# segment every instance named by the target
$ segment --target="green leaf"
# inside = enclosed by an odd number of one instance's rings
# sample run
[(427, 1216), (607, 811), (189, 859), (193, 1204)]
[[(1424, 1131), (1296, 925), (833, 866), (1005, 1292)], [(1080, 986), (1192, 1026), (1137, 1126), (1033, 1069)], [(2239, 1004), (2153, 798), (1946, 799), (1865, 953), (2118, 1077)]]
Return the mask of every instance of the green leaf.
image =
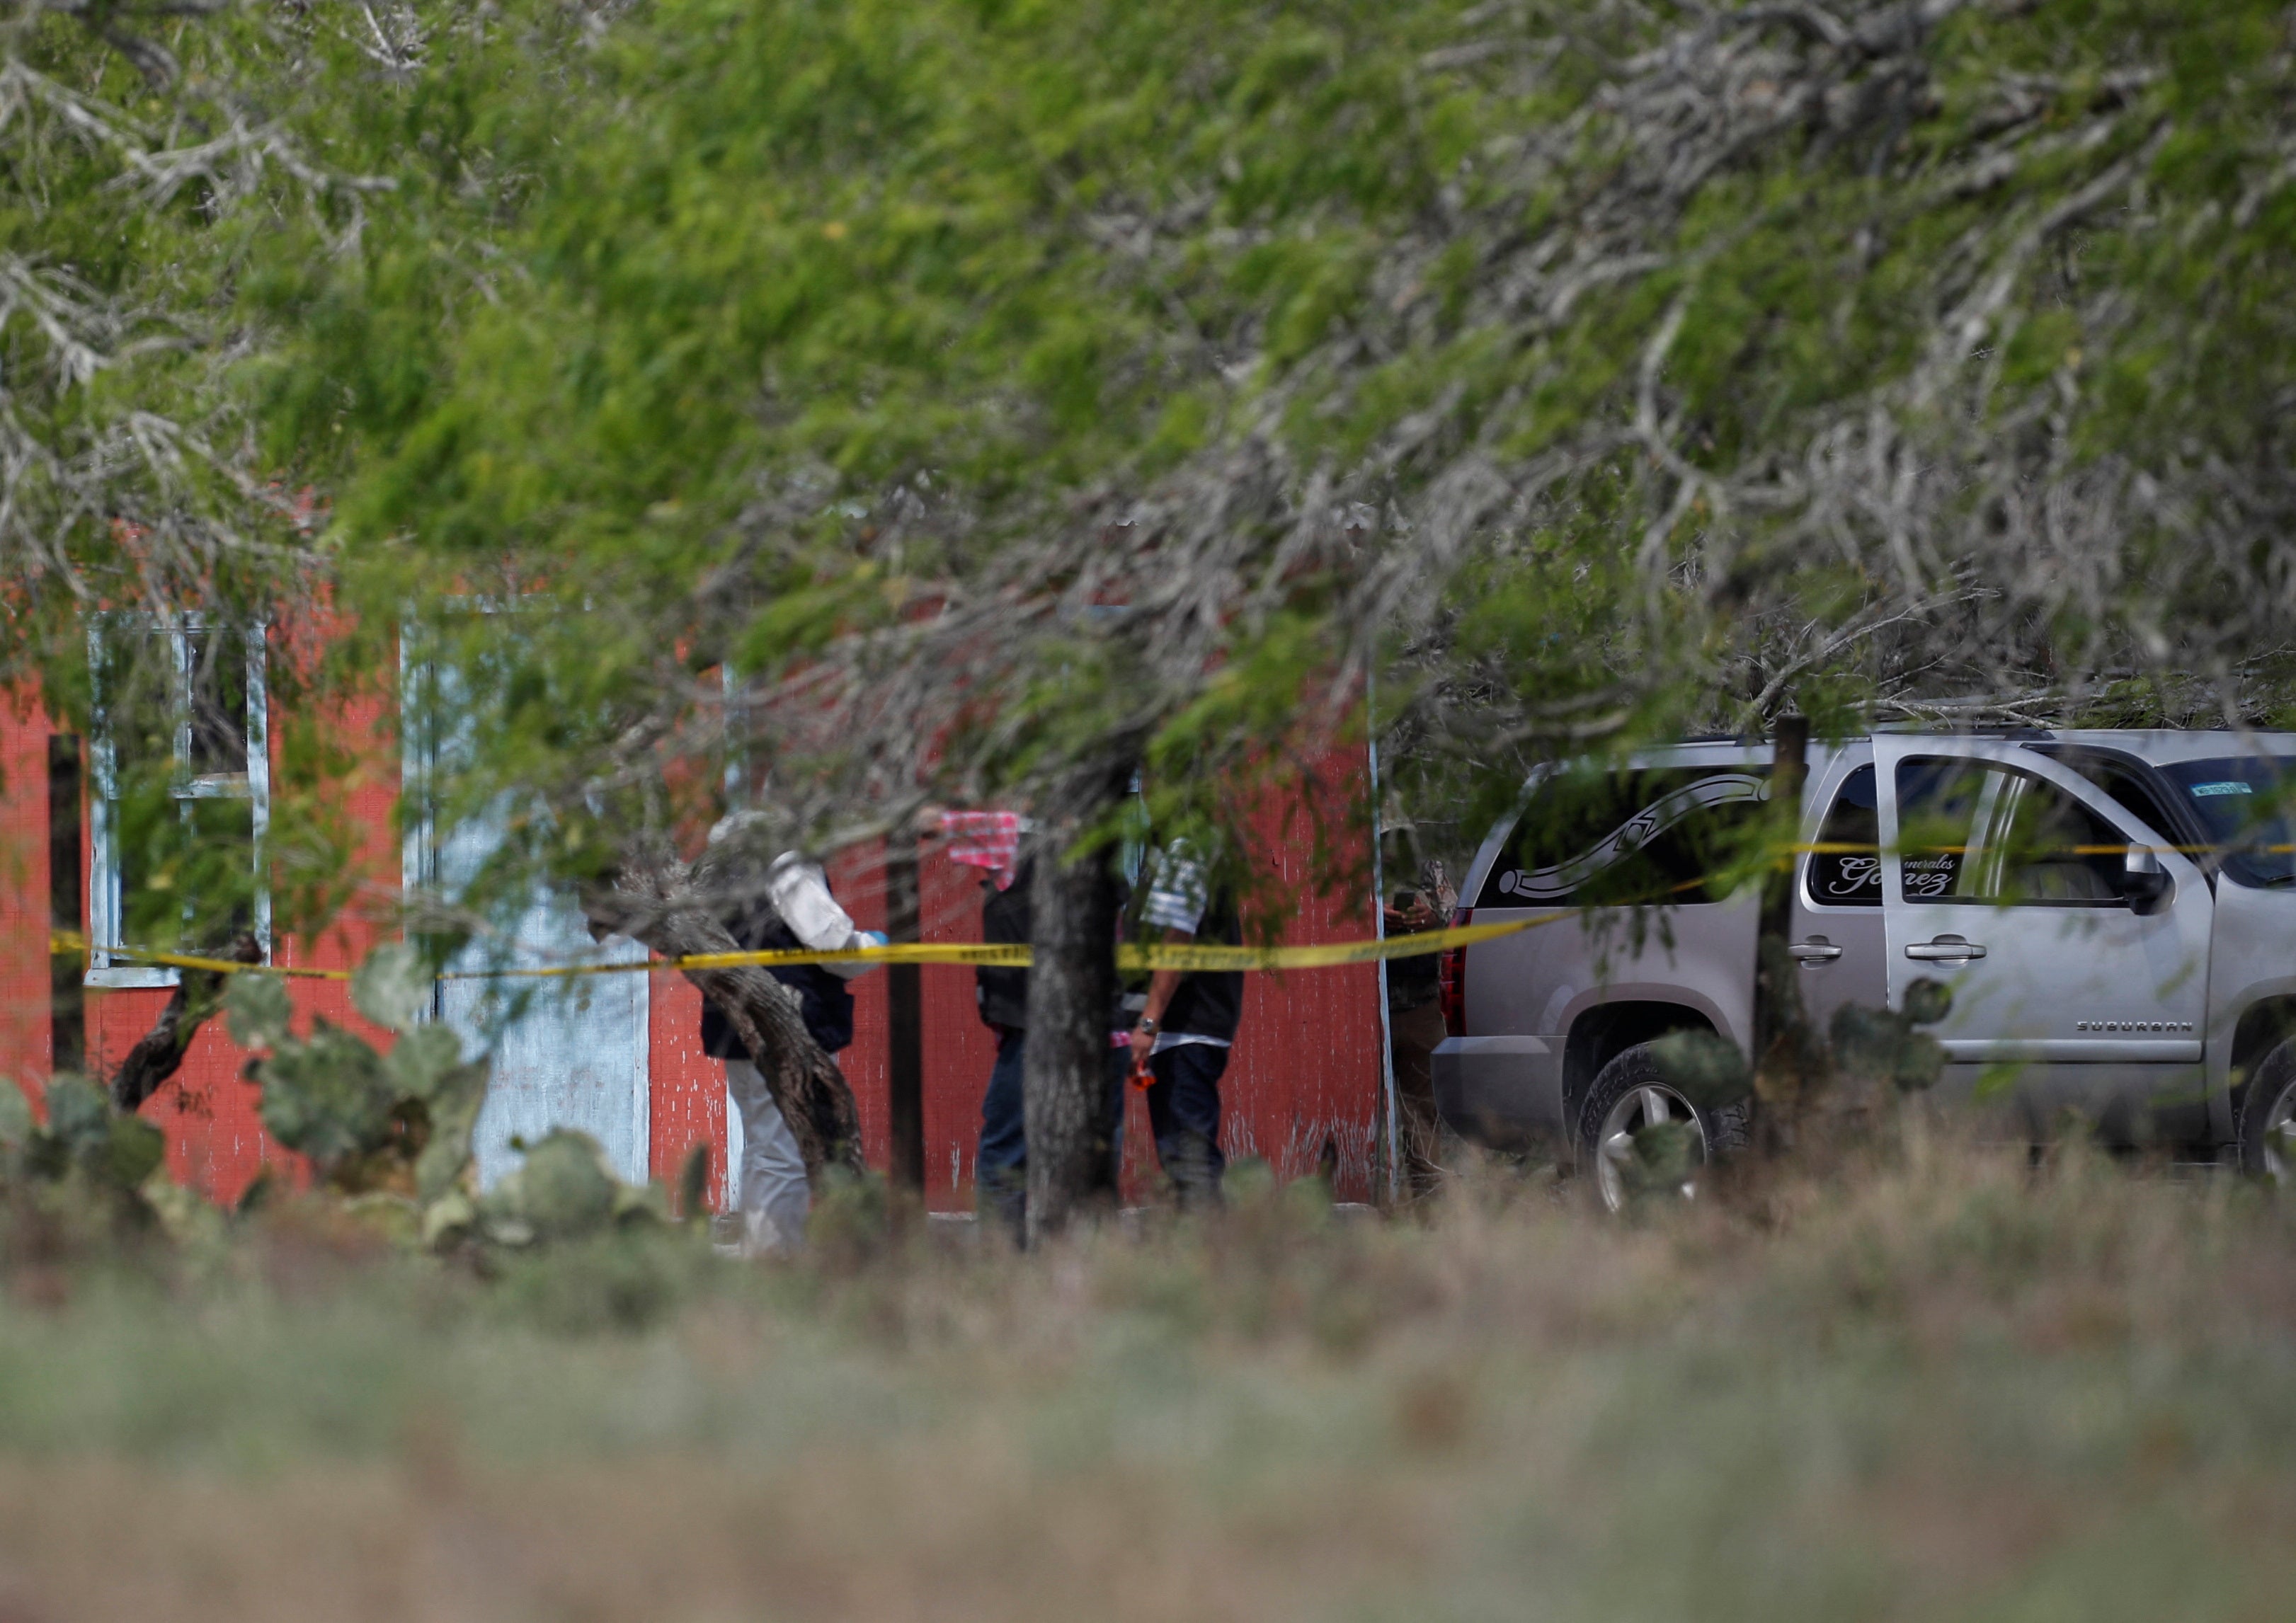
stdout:
[(258, 1113), (266, 1127), (281, 1143), (325, 1166), (345, 1158), (382, 1148), (395, 1135), (393, 1111), (399, 1096), (374, 1049), (355, 1035), (321, 1021), (310, 1042), (283, 1045), (257, 1072), (263, 1090)]
[(375, 948), (352, 977), (351, 997), (359, 1012), (376, 1024), (398, 1033), (413, 1031), (421, 1015), (430, 1008), (434, 980), (414, 946), (404, 942), (385, 944)]
[(283, 980), (275, 975), (243, 973), (232, 976), (225, 997), (227, 1025), (234, 1042), (242, 1048), (256, 1050), (275, 1049), (286, 1039), (291, 1028), (291, 1003)]
[(0, 1147), (19, 1148), (27, 1143), (37, 1127), (29, 1100), (20, 1087), (9, 1078), (0, 1076)]
[(165, 1135), (157, 1127), (135, 1115), (122, 1113), (111, 1118), (100, 1164), (102, 1175), (116, 1186), (126, 1189), (138, 1188), (162, 1163), (166, 1151)]
[(397, 1090), (405, 1096), (429, 1102), (438, 1095), (450, 1078), (461, 1069), (461, 1040), (452, 1029), (439, 1023), (416, 1025), (400, 1037), (384, 1063)]
[(1913, 1025), (1935, 1024), (1946, 1019), (1951, 1011), (1953, 1001), (1952, 988), (1932, 978), (1922, 977), (1915, 980), (1907, 988), (1902, 1000), (1902, 1012), (1906, 1021)]
[(88, 1080), (74, 1076), (62, 1076), (51, 1083), (46, 1094), (48, 1132), (75, 1154), (84, 1155), (101, 1150), (109, 1141), (111, 1106), (107, 1097)]
[(597, 1140), (576, 1130), (560, 1128), (525, 1150), (522, 1166), (496, 1190), (488, 1203), (506, 1217), (530, 1229), (537, 1239), (570, 1238), (604, 1227), (614, 1213), (618, 1186)]
[(1666, 1078), (1693, 1102), (1705, 1109), (1714, 1109), (1742, 1099), (1751, 1091), (1751, 1077), (1744, 1056), (1735, 1045), (1710, 1031), (1685, 1029), (1662, 1037), (1652, 1044), (1652, 1057)]

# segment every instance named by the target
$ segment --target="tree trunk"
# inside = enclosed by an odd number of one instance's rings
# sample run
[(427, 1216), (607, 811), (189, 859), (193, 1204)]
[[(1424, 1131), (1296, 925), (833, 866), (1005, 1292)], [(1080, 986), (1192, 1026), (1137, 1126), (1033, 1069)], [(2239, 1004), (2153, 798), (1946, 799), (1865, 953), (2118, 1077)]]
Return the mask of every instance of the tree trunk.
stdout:
[[(220, 1006), (226, 976), (220, 972), (184, 968), (154, 1028), (135, 1044), (111, 1082), (110, 1095), (121, 1111), (134, 1111), (176, 1072), (198, 1029)], [(217, 955), (231, 961), (252, 964), (261, 963), (261, 947), (253, 934), (242, 934)]]
[[(865, 1172), (857, 1112), (851, 1089), (833, 1060), (814, 1041), (803, 1022), (799, 996), (760, 967), (684, 971), (687, 978), (725, 1015), (756, 1062), (804, 1158), (809, 1184), (818, 1197), (825, 1171), (833, 1167), (856, 1175)], [(665, 851), (629, 857), (610, 887), (587, 889), (581, 899), (594, 930), (627, 935), (665, 957), (739, 951), (741, 947), (719, 915), (705, 873)]]
[(1113, 954), (1119, 925), (1119, 895), (1112, 852), (1103, 846), (1064, 863), (1078, 837), (1122, 792), (1126, 774), (1107, 780), (1097, 775), (1040, 824), (1031, 906), (1031, 964), (1023, 1082), (1028, 1176), (1028, 1228), (1030, 1243), (1063, 1229), (1080, 1210), (1113, 1209), (1116, 1197), (1114, 1144), (1120, 1120), (1110, 1102), (1111, 1025), (1119, 990)]
[[(1801, 993), (1800, 969), (1789, 954), (1795, 866), (1791, 858), (1785, 864), (1770, 863), (1765, 875), (1758, 932), (1754, 1014), (1753, 1080), (1757, 1103), (1756, 1138), (1766, 1152), (1775, 1154), (1791, 1147), (1800, 1118), (1824, 1065), (1818, 1037), (1808, 1026)], [(1807, 717), (1793, 713), (1775, 718), (1769, 797), (1789, 846), (1799, 841), (1809, 729)]]

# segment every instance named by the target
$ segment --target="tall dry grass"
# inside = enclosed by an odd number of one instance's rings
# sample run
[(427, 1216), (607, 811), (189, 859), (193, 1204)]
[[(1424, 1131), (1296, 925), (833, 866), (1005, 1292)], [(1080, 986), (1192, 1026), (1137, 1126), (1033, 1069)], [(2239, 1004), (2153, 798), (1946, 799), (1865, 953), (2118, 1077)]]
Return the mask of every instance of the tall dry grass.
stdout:
[(722, 1265), (684, 1242), (585, 1248), (478, 1280), (382, 1251), (316, 1208), (132, 1263), (12, 1250), (0, 1353), (0, 1618), (684, 1619), (857, 1618), (1791, 1619), (2259, 1618), (2296, 1616), (2296, 1230), (2286, 1209), (2243, 1184), (2064, 1148), (2038, 1168), (1913, 1120), (1828, 1166), (1748, 1172), (1698, 1206), (1602, 1220), (1550, 1184), (1483, 1169), (1410, 1221), (1335, 1217), (1310, 1186), (1244, 1188), (1221, 1221), (1089, 1235), (1039, 1256), (832, 1213), (812, 1259), (778, 1269)]

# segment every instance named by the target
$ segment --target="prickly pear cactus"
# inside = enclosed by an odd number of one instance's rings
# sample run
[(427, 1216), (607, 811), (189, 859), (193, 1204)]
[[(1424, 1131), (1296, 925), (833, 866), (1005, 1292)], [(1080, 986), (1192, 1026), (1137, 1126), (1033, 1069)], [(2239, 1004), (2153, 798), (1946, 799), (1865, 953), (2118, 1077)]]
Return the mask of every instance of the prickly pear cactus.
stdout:
[(352, 980), (352, 999), (362, 1014), (397, 1034), (388, 1055), (352, 1031), (317, 1020), (308, 1039), (293, 1036), (286, 988), (273, 976), (235, 976), (225, 1003), (232, 1035), (242, 1045), (267, 1052), (250, 1064), (249, 1075), (263, 1088), (259, 1116), (278, 1142), (310, 1159), (322, 1183), (347, 1194), (389, 1193), (427, 1203), (440, 1199), (461, 1184), (471, 1164), (470, 1136), (488, 1082), (486, 1064), (463, 1062), (459, 1040), (450, 1029), (422, 1021), (430, 1001), (430, 976), (411, 947), (394, 943), (373, 953)]
[(525, 1224), (538, 1239), (570, 1238), (603, 1228), (611, 1217), (617, 1184), (597, 1141), (578, 1131), (559, 1129), (525, 1149), (523, 1165), (500, 1184), (494, 1197), (504, 1214)]
[(151, 1215), (145, 1192), (164, 1162), (166, 1142), (160, 1130), (134, 1114), (117, 1110), (103, 1091), (82, 1077), (67, 1073), (51, 1080), (45, 1093), (45, 1121), (36, 1119), (28, 1097), (13, 1081), (0, 1077), (0, 1183), (22, 1187), (70, 1184), (103, 1197), (91, 1210), (139, 1220)]
[(1951, 988), (1925, 977), (1910, 985), (1897, 1012), (1848, 1004), (1836, 1010), (1829, 1032), (1837, 1065), (1849, 1077), (1887, 1082), (1902, 1092), (1923, 1091), (1934, 1085), (1941, 1073), (1947, 1054), (1938, 1040), (1915, 1028), (1943, 1020), (1951, 1010)]
[(294, 1036), (287, 992), (274, 976), (235, 976), (225, 1004), (234, 1040), (260, 1052), (248, 1073), (262, 1088), (260, 1118), (281, 1143), (308, 1157), (324, 1186), (430, 1247), (521, 1246), (578, 1238), (613, 1227), (668, 1218), (660, 1192), (617, 1183), (599, 1143), (584, 1134), (562, 1129), (526, 1146), (521, 1168), (482, 1196), (476, 1187), (471, 1141), (490, 1072), (483, 1061), (465, 1062), (455, 1032), (423, 1017), (430, 1006), (431, 976), (413, 949), (394, 944), (376, 950), (352, 980), (352, 1000), (363, 1016), (397, 1034), (388, 1054), (349, 1030), (315, 1020), (309, 1037)]
[(425, 1242), (439, 1248), (472, 1242), (514, 1248), (585, 1238), (611, 1229), (668, 1220), (668, 1210), (658, 1188), (628, 1186), (615, 1180), (603, 1147), (587, 1134), (562, 1127), (533, 1144), (512, 1141), (524, 1158), (521, 1168), (476, 1200), (459, 1189), (429, 1207), (424, 1227)]

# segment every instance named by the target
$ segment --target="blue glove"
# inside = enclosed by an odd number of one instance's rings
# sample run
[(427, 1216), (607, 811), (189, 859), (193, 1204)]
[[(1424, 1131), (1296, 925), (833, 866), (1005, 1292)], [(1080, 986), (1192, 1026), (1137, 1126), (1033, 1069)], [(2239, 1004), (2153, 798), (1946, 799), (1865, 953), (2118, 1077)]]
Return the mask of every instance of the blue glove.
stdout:
[(890, 944), (890, 939), (883, 931), (866, 930), (859, 932), (865, 945), (874, 947), (882, 947)]

